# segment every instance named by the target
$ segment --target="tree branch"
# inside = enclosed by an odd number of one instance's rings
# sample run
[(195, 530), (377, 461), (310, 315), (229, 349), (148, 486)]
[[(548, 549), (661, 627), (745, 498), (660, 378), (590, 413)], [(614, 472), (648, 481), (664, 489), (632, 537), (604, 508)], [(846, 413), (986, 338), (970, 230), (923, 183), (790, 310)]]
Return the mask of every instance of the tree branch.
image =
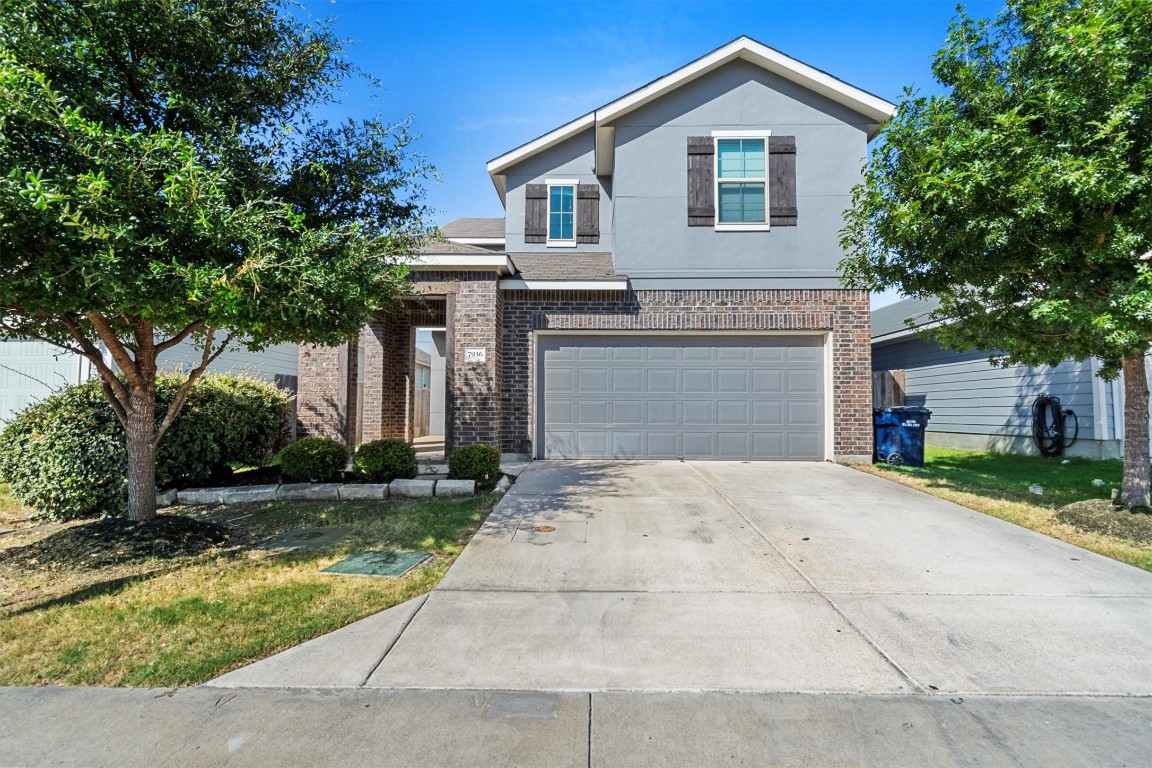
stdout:
[(92, 362), (97, 369), (104, 393), (122, 426), (124, 425), (129, 401), (129, 395), (118, 378), (105, 361), (100, 351), (93, 342), (86, 337), (72, 318), (65, 313), (59, 316), (62, 323), (77, 341), (83, 351), (79, 353)]
[(123, 373), (134, 386), (141, 389), (145, 388), (141, 373), (135, 362), (124, 347), (106, 319), (99, 312), (89, 311), (85, 315)]
[(171, 425), (183, 406), (192, 386), (201, 376), (212, 362), (216, 360), (226, 349), (235, 336), (235, 333), (229, 333), (214, 352), (212, 348), (212, 342), (216, 329), (208, 328), (206, 336), (200, 364), (190, 372), (187, 379), (182, 383), (156, 431), (153, 441), (153, 448), (157, 447), (161, 439)]
[(204, 320), (197, 320), (189, 325), (166, 341), (156, 345), (155, 348), (158, 355), (176, 346), (193, 333), (206, 325)]

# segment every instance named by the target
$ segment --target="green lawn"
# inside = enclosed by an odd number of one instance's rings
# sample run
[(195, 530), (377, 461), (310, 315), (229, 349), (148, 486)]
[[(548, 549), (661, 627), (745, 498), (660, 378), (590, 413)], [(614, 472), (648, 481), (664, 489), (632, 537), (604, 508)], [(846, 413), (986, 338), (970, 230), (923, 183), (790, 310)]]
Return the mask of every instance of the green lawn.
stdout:
[[(0, 685), (54, 684), (169, 687), (196, 684), (429, 591), (437, 583), (477, 529), (493, 503), (492, 497), (474, 498), (325, 503), (281, 502), (193, 510), (193, 515), (219, 520), (251, 515), (236, 522), (243, 543), (204, 554), (128, 583), (113, 583), (77, 599), (17, 608), (0, 618)], [(435, 558), (399, 579), (321, 575), (320, 569), (353, 552), (369, 549), (431, 551)], [(254, 543), (296, 527), (352, 527), (351, 535), (327, 549), (290, 556), (272, 556), (251, 548)], [(52, 579), (50, 572), (35, 578)]]
[[(1148, 570), (1152, 570), (1152, 547), (1110, 535), (1078, 529), (1059, 521), (1054, 512), (1061, 506), (1088, 499), (1109, 499), (1112, 487), (1119, 487), (1122, 474), (1122, 462), (1115, 460), (1064, 459), (970, 451), (927, 446), (924, 468), (892, 467), (882, 464), (860, 467), (863, 471), (889, 478), (940, 497)], [(1029, 488), (1034, 484), (1043, 487), (1043, 495), (1034, 495)], [(1104, 480), (1103, 486), (1092, 485), (1095, 479)]]

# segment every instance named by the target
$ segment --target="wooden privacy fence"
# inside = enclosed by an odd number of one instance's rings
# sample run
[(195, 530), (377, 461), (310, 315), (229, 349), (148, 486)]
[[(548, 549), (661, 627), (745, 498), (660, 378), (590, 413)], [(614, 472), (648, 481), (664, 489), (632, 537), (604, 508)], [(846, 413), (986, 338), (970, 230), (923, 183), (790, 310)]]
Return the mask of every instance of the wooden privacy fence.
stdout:
[(872, 399), (874, 408), (880, 408), (899, 407), (905, 405), (905, 370), (893, 370), (891, 371), (875, 371), (872, 375)]
[(429, 434), (430, 412), (430, 394), (431, 390), (428, 388), (416, 388), (413, 400), (413, 412), (414, 438), (422, 437)]

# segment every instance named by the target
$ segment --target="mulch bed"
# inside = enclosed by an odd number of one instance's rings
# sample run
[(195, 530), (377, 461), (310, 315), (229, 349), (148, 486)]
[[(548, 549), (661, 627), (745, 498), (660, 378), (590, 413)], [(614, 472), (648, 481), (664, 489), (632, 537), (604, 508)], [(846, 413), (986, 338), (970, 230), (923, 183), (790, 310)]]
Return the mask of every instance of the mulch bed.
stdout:
[(1084, 531), (1109, 535), (1129, 540), (1144, 545), (1152, 545), (1152, 511), (1145, 507), (1134, 510), (1114, 506), (1110, 501), (1097, 499), (1077, 502), (1058, 509), (1055, 513), (1058, 520)]
[(92, 570), (133, 562), (195, 555), (228, 542), (230, 530), (222, 524), (175, 515), (160, 515), (151, 521), (132, 522), (119, 518), (102, 519), (67, 528), (26, 545), (0, 550), (0, 564), (41, 569), (63, 567)]

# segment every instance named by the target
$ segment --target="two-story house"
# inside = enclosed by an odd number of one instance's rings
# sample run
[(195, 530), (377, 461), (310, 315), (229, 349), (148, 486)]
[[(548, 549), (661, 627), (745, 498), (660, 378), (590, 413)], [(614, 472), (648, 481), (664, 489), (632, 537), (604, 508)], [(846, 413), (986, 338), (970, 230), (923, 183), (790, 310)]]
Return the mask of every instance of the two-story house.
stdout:
[(334, 436), (353, 444), (381, 436), (412, 436), (412, 328), (443, 328), (446, 447), (484, 441), (534, 458), (871, 460), (869, 294), (840, 287), (838, 234), (872, 136), (893, 113), (894, 105), (744, 36), (719, 49), (491, 161), (487, 168), (507, 213), (505, 219), (462, 219), (445, 228), (449, 241), (430, 246), (412, 267), (413, 291), (421, 297), (401, 310), (379, 315), (354, 344), (339, 348), (301, 347), (298, 413), (301, 432)]

